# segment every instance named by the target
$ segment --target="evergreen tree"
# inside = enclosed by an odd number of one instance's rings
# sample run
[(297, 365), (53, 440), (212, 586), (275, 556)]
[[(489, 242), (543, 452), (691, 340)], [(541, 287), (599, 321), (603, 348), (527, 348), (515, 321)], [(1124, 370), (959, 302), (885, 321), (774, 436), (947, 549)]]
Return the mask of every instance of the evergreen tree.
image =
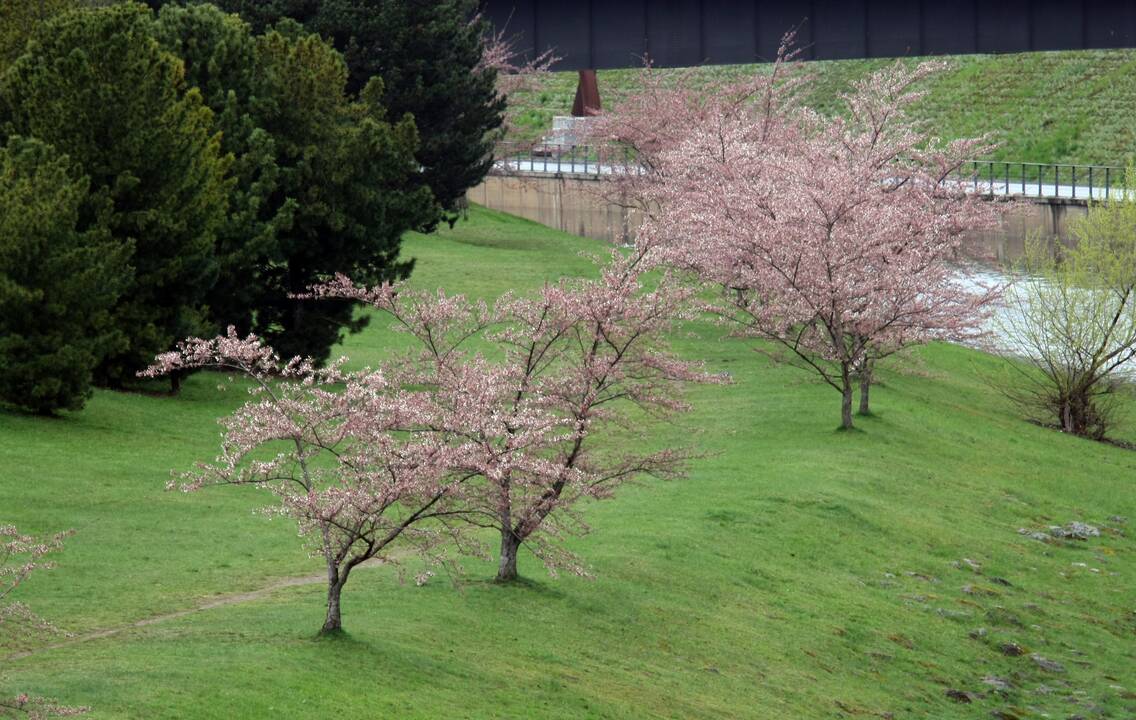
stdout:
[(381, 77), (385, 86), (381, 101), (392, 115), (413, 114), (422, 142), (416, 155), (423, 168), (422, 179), (447, 212), (459, 208), (468, 189), (482, 181), (492, 164), (493, 134), (503, 123), (505, 101), (495, 92), (496, 74), (493, 70), (478, 71), (487, 28), (484, 20), (473, 21), (479, 7), (475, 0), (325, 0), (311, 27), (343, 48), (350, 72), (348, 90), (357, 93), (372, 77)]
[(402, 236), (408, 229), (433, 223), (437, 209), (428, 188), (415, 186), (417, 133), (410, 117), (389, 124), (380, 101), (382, 89), (377, 80), (367, 86), (358, 101), (350, 101), (344, 92), (348, 72), (340, 54), (318, 36), (306, 33), (295, 23), (287, 21), (258, 39), (252, 113), (257, 125), (272, 136), (280, 178), (270, 200), (274, 207), (291, 206), (291, 224), (277, 228), (274, 255), (259, 271), (256, 284), (259, 295), (252, 327), (286, 355), (300, 354), (325, 359), (344, 328), (354, 332), (365, 326), (366, 318), (354, 318), (351, 303), (303, 300), (293, 296), (338, 272), (373, 283), (407, 277), (413, 263), (397, 260)]
[(346, 96), (347, 70), (341, 55), (322, 39), (287, 19), (265, 34), (254, 39), (246, 23), (209, 5), (183, 7), (163, 6), (156, 23), (156, 36), (164, 47), (184, 59), (187, 82), (199, 87), (222, 135), (222, 150), (234, 156), (229, 216), (217, 232), (218, 281), (209, 299), (211, 317), (219, 330), (230, 324), (272, 339), (282, 352), (325, 357), (344, 329), (360, 330), (349, 303), (315, 303), (291, 297), (338, 271), (379, 281), (405, 277), (411, 265), (397, 260), (401, 235), (409, 228), (433, 223), (437, 209), (428, 191), (412, 182), (418, 170), (412, 154), (417, 141), (410, 119), (392, 126), (385, 119), (376, 85), (361, 99)]
[(212, 134), (212, 115), (196, 89), (185, 90), (183, 62), (161, 49), (153, 37), (152, 16), (144, 6), (125, 4), (102, 9), (71, 12), (47, 21), (24, 53), (0, 79), (0, 137), (19, 135), (40, 138), (79, 163), (90, 180), (90, 193), (80, 212), (79, 229), (105, 225), (120, 248), (133, 247), (130, 261), (135, 270), (134, 280), (113, 309), (114, 323), (127, 337), (126, 347), (105, 359), (96, 376), (105, 383), (120, 384), (177, 339), (206, 330), (202, 321), (204, 297), (215, 279), (214, 232), (224, 216), (227, 191), (224, 175), (227, 162), (219, 153), (219, 139)]
[[(258, 35), (262, 34), (283, 19), (291, 19), (305, 26), (314, 21), (320, 10), (324, 0), (218, 0), (217, 5), (227, 11), (237, 13), (249, 23), (254, 33)], [(146, 0), (154, 6), (163, 6), (172, 0)]]
[(16, 136), (0, 149), (0, 400), (40, 413), (80, 408), (90, 393), (93, 371), (107, 354), (120, 349), (125, 339), (112, 323), (111, 310), (132, 276), (127, 262), (132, 246), (113, 242), (102, 226), (79, 231), (81, 209), (88, 200), (88, 180), (73, 163), (42, 142)]
[(384, 91), (380, 99), (391, 117), (413, 115), (421, 140), (416, 156), (422, 171), (417, 180), (431, 189), (439, 204), (451, 214), (461, 206), (467, 190), (480, 182), (491, 167), (494, 134), (502, 125), (506, 101), (496, 93), (496, 71), (479, 67), (487, 31), (486, 21), (477, 18), (477, 0), (220, 0), (223, 6), (246, 17), (255, 27), (270, 24), (280, 17), (291, 17), (334, 43), (344, 53), (349, 70), (348, 93), (360, 93), (372, 77), (382, 77)]
[(22, 53), (28, 41), (40, 25), (50, 18), (63, 12), (80, 6), (80, 0), (5, 0), (0, 6), (0, 74)]
[(276, 162), (276, 143), (270, 132), (259, 126), (251, 110), (257, 70), (256, 42), (246, 22), (209, 4), (184, 6), (168, 5), (162, 8), (155, 24), (155, 34), (162, 47), (181, 58), (185, 65), (187, 85), (197, 87), (214, 115), (214, 129), (221, 134), (221, 151), (233, 157), (227, 217), (216, 232), (217, 281), (207, 299), (210, 318), (216, 332), (231, 324), (250, 332), (257, 305), (264, 299), (263, 270), (278, 254), (278, 232), (291, 227), (297, 200), (280, 193), (280, 169)]

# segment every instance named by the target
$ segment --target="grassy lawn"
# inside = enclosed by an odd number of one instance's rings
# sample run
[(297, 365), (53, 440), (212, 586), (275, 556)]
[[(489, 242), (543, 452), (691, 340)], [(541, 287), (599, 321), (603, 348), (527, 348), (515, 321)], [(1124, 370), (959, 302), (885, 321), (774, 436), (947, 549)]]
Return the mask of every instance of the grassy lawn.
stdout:
[[(661, 442), (696, 445), (708, 452), (684, 481), (642, 483), (585, 510), (594, 532), (571, 543), (591, 564), (597, 579), (548, 578), (530, 557), (522, 557), (523, 584), (506, 588), (489, 583), (491, 565), (474, 559), (458, 588), (441, 576), (422, 587), (399, 583), (393, 568), (362, 569), (345, 592), (345, 637), (317, 640), (324, 590), (318, 585), (283, 588), (255, 601), (219, 607), (18, 658), (0, 649), (0, 692), (28, 691), (94, 707), (94, 718), (952, 718), (1131, 717), (1136, 714), (1136, 453), (1069, 437), (1024, 422), (980, 378), (996, 367), (991, 357), (953, 346), (935, 345), (883, 367), (874, 416), (859, 420), (860, 432), (838, 432), (839, 397), (797, 369), (774, 366), (747, 341), (721, 339), (717, 328), (695, 324), (675, 344), (680, 353), (733, 373), (734, 385), (697, 388), (690, 396), (696, 409), (678, 425), (659, 428)], [(220, 489), (189, 495), (163, 491), (169, 471), (215, 455), (219, 432), (214, 420), (243, 400), (239, 386), (219, 392), (222, 376), (199, 374), (178, 399), (99, 392), (85, 411), (53, 421), (0, 412), (0, 520), (34, 532), (77, 529), (56, 567), (21, 586), (20, 600), (75, 634), (117, 627), (318, 570), (287, 523), (251, 513), (267, 496), (245, 489)], [(405, 252), (418, 258), (414, 282), (486, 297), (590, 270), (580, 251), (602, 251), (600, 245), (489, 211), (477, 210), (454, 230), (408, 238)], [(380, 321), (343, 345), (356, 364), (377, 362), (397, 338)], [(1041, 543), (1017, 532), (1075, 520), (1100, 526), (1103, 536), (1085, 542)], [(1030, 654), (1060, 663), (1061, 671), (1044, 670)], [(968, 704), (948, 698), (947, 690), (971, 693)], [(1006, 655), (999, 647), (1010, 642), (1026, 654)], [(996, 677), (1009, 685), (999, 692), (983, 678)]]
[[(948, 57), (953, 68), (931, 79), (925, 86), (928, 95), (913, 108), (914, 115), (928, 121), (935, 132), (945, 138), (970, 137), (990, 133), (1001, 145), (994, 158), (1025, 162), (1124, 165), (1136, 148), (1136, 50), (1070, 51)], [(517, 140), (532, 140), (550, 132), (552, 115), (569, 115), (577, 79), (575, 73), (552, 73), (525, 101), (530, 110), (518, 119)], [(839, 94), (849, 89), (851, 83), (889, 62), (881, 59), (807, 62), (808, 71), (816, 76), (816, 90), (806, 102), (817, 109), (832, 111), (837, 107)], [(598, 72), (599, 89), (606, 108), (614, 107), (637, 86), (638, 70), (608, 70)], [(708, 66), (695, 70), (698, 78), (717, 79), (767, 71), (768, 65)]]

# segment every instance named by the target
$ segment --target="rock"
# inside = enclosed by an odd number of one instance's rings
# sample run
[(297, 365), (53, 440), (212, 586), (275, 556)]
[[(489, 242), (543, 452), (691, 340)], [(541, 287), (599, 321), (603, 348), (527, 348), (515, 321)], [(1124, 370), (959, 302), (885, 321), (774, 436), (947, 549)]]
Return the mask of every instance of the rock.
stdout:
[(1053, 537), (1061, 539), (1088, 540), (1090, 538), (1100, 536), (1100, 530), (1093, 526), (1076, 521), (1068, 523), (1064, 526), (1051, 526), (1048, 528), (1049, 534)]
[(912, 571), (905, 571), (904, 574), (909, 577), (920, 579), (926, 582), (933, 583), (939, 582), (938, 578), (923, 573)]
[(1117, 515), (1113, 515), (1108, 518), (1109, 521), (1119, 524), (1124, 524), (1128, 521), (1126, 517)]
[(1084, 523), (1076, 522), (1071, 522), (1065, 528), (1068, 535), (1077, 539), (1087, 539), (1091, 537), (1100, 537), (1100, 530), (1093, 526)]
[(1012, 688), (1011, 684), (1008, 680), (995, 676), (990, 675), (983, 677), (982, 682), (987, 685), (1000, 692), (1009, 692)]
[(951, 688), (945, 691), (945, 695), (956, 702), (968, 704), (972, 703), (974, 698), (971, 693)]
[(971, 639), (981, 639), (986, 637), (988, 633), (985, 627), (980, 627), (973, 630), (968, 634)]
[(1065, 672), (1065, 668), (1061, 663), (1046, 658), (1034, 652), (1030, 657), (1038, 667), (1048, 672), (1061, 673)]
[(1000, 577), (994, 576), (989, 577), (990, 582), (1007, 587), (1012, 587), (1012, 584), (1007, 579)]
[(1014, 642), (1006, 642), (1008, 643), (1003, 643), (998, 646), (999, 651), (1004, 655), (1011, 657), (1017, 657), (1026, 654), (1027, 650), (1022, 646)]
[(1012, 709), (1007, 708), (1003, 709), (998, 709), (991, 712), (991, 716), (997, 720), (1021, 720), (1022, 715)]

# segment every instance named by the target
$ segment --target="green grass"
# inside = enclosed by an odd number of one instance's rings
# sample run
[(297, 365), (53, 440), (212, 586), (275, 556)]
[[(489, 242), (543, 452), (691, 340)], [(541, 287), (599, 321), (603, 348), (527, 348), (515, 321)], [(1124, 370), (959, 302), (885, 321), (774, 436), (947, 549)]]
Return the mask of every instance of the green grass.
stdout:
[[(597, 579), (549, 578), (526, 556), (520, 568), (529, 581), (511, 588), (491, 584), (491, 565), (475, 559), (458, 589), (440, 577), (421, 587), (400, 583), (391, 569), (365, 569), (354, 575), (345, 595), (345, 637), (316, 639), (324, 599), (319, 585), (280, 590), (265, 599), (209, 610), (0, 663), (3, 691), (31, 691), (94, 707), (95, 718), (684, 718), (991, 717), (1132, 717), (1136, 712), (1136, 540), (1136, 453), (1070, 437), (1023, 422), (979, 377), (995, 368), (992, 358), (955, 346), (936, 345), (882, 368), (873, 417), (859, 420), (860, 432), (837, 433), (839, 396), (797, 369), (773, 366), (746, 341), (721, 339), (718, 329), (696, 324), (675, 342), (680, 352), (733, 374), (735, 385), (697, 388), (692, 415), (659, 431), (667, 444), (693, 443), (708, 452), (684, 481), (642, 483), (585, 510), (594, 533), (570, 543), (591, 564)], [(162, 491), (169, 470), (216, 453), (217, 418), (243, 399), (238, 388), (218, 393), (219, 375), (196, 375), (179, 399), (99, 392), (86, 410), (54, 421), (0, 412), (0, 517), (32, 532), (76, 528), (56, 569), (32, 577), (19, 599), (72, 632), (114, 627), (319, 568), (298, 545), (292, 525), (251, 514), (263, 496), (230, 488), (189, 495)], [(419, 258), (414, 282), (487, 297), (589, 269), (579, 252), (602, 246), (495, 213), (475, 209), (470, 221), (432, 237), (409, 237), (406, 252)], [(1089, 542), (1051, 545), (1024, 538), (1017, 530), (1073, 520), (1116, 528)], [(396, 340), (381, 322), (344, 345), (358, 363), (376, 363)], [(1027, 656), (1007, 657), (997, 648), (1012, 641), (1065, 666), (1064, 673), (1046, 673)], [(1015, 688), (1003, 697), (981, 683), (988, 674), (1008, 679)], [(965, 705), (947, 698), (947, 688), (986, 694)], [(977, 574), (962, 559), (982, 564)]]
[[(993, 157), (1022, 162), (1124, 165), (1136, 149), (1136, 50), (1042, 52), (1019, 54), (957, 56), (949, 59), (953, 67), (926, 82), (927, 96), (912, 109), (914, 117), (928, 121), (936, 134), (946, 138), (962, 138), (991, 133), (1001, 145)], [(522, 102), (527, 109), (518, 119), (515, 139), (530, 141), (550, 132), (552, 115), (569, 115), (576, 82), (576, 73), (553, 73)], [(839, 94), (848, 90), (853, 82), (892, 61), (880, 60), (814, 61), (805, 65), (816, 78), (815, 90), (807, 100), (813, 106), (828, 113), (837, 110)], [(606, 108), (616, 107), (637, 86), (639, 70), (608, 70), (598, 72), (599, 89)], [(708, 80), (768, 71), (769, 65), (707, 66), (696, 70), (696, 77)]]

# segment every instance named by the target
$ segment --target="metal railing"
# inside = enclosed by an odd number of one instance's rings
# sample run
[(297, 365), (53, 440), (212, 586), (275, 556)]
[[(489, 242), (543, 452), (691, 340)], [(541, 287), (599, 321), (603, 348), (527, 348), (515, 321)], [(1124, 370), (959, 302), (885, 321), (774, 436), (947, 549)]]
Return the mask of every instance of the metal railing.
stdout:
[[(1034, 163), (993, 160), (973, 160), (964, 164), (951, 178), (956, 182), (984, 195), (1013, 196), (1049, 199), (1098, 200), (1122, 196), (1126, 170), (1120, 166)], [(496, 145), (494, 171), (501, 174), (529, 173), (572, 174), (597, 176), (628, 173), (641, 174), (645, 171), (631, 148), (615, 145), (572, 145), (543, 142), (529, 143), (501, 142)]]
[(990, 160), (974, 160), (967, 163), (960, 169), (957, 178), (961, 183), (971, 186), (974, 191), (990, 195), (1019, 196), (1051, 199), (1056, 198), (1088, 200), (1099, 200), (1121, 196), (1125, 177), (1125, 168), (1119, 166), (1033, 163)]
[(508, 174), (522, 172), (561, 174), (603, 175), (628, 173), (641, 174), (644, 170), (631, 147), (615, 145), (572, 145), (543, 142), (529, 143), (499, 142), (494, 153), (494, 168), (496, 172)]

